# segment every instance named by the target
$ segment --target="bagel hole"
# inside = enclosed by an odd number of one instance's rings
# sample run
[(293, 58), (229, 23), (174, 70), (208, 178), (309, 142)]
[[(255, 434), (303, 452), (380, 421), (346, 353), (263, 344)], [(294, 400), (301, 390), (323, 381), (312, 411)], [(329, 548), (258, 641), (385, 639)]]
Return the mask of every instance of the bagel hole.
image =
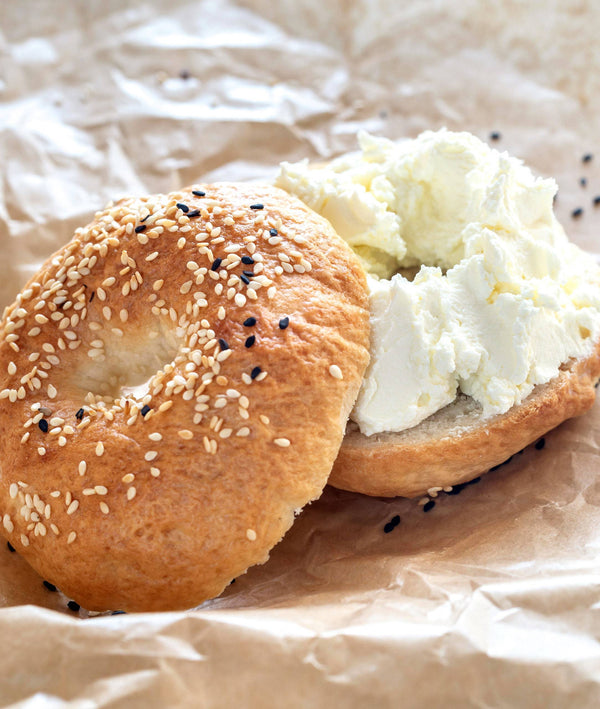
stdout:
[(92, 394), (95, 400), (101, 400), (108, 404), (119, 398), (141, 400), (150, 392), (154, 376), (174, 361), (183, 343), (170, 323), (156, 322), (149, 329), (129, 328), (126, 337), (116, 337), (109, 331), (93, 333), (96, 339), (101, 339), (104, 343), (103, 353), (92, 358), (87, 355), (80, 368), (76, 373), (74, 382), (79, 390), (84, 392), (84, 398)]

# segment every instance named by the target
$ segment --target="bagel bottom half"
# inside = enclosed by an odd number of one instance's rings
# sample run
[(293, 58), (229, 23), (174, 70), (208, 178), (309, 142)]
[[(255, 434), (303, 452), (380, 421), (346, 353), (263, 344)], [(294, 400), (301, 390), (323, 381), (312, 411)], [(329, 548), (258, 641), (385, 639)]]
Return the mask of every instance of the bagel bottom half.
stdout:
[(524, 401), (503, 414), (484, 419), (479, 405), (472, 398), (461, 395), (452, 403), (414, 427), (398, 433), (384, 433), (368, 436), (362, 435), (356, 423), (349, 421), (344, 440), (328, 482), (338, 488), (374, 496), (419, 496), (436, 487), (442, 488), (466, 482), (496, 466), (566, 420), (584, 413), (592, 406), (595, 398), (595, 384), (600, 376), (600, 342), (587, 358), (573, 359), (564, 364), (556, 377), (546, 384), (538, 385)]

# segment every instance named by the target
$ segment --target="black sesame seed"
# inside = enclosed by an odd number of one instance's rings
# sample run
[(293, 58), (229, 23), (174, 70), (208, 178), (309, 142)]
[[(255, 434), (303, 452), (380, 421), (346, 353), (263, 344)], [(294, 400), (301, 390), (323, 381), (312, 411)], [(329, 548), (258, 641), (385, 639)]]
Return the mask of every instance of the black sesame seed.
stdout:
[(600, 195), (598, 195), (593, 198), (593, 205), (595, 206), (599, 206), (600, 204)]
[(272, 227), (269, 231), (270, 236), (277, 236), (278, 234), (278, 233), (277, 229), (273, 228)]
[(68, 601), (67, 606), (70, 610), (74, 612), (78, 612), (80, 609), (80, 605), (74, 601)]
[(192, 190), (192, 194), (195, 196), (199, 197), (203, 197), (207, 194), (203, 191), (199, 190)]
[(423, 512), (428, 512), (434, 508), (436, 504), (434, 500), (429, 500), (423, 507)]
[(247, 327), (251, 327), (255, 325), (257, 321), (256, 318), (252, 317), (248, 317), (243, 323), (243, 325)]
[(571, 212), (571, 217), (574, 219), (580, 218), (583, 214), (583, 208), (579, 207), (578, 207)]
[(135, 227), (135, 233), (141, 233), (145, 231), (147, 227), (145, 224), (138, 225), (140, 226)]
[(490, 133), (490, 140), (495, 141), (497, 141), (501, 139), (501, 133), (497, 131), (494, 131)]
[(457, 495), (464, 489), (465, 485), (463, 482), (462, 484), (458, 484), (454, 485), (450, 491), (446, 492), (447, 495)]
[(245, 269), (242, 273), (246, 276), (250, 278), (254, 276), (255, 275), (254, 272), (246, 270)]
[(250, 281), (248, 277), (242, 273), (240, 276), (241, 281), (247, 285), (251, 282)]
[(180, 209), (185, 213), (189, 212), (189, 206), (183, 203), (177, 203), (176, 205), (178, 209)]
[(93, 300), (95, 296), (95, 291), (92, 291), (89, 301), (91, 303)]
[(583, 163), (587, 163), (591, 162), (593, 158), (593, 154), (589, 153), (587, 153), (582, 156), (582, 161)]
[(401, 520), (399, 515), (395, 515), (389, 522), (385, 524), (384, 528), (384, 532), (386, 533), (390, 533), (395, 527), (399, 525)]
[(289, 324), (289, 317), (285, 317), (279, 320), (279, 328), (283, 330), (287, 328)]
[(150, 212), (147, 216), (140, 220), (141, 223), (144, 223), (151, 215), (151, 213)]
[(581, 187), (586, 187), (587, 185), (587, 179), (586, 177), (582, 177), (579, 179), (579, 183)]
[(252, 347), (254, 344), (256, 339), (254, 335), (252, 335), (248, 337), (245, 342), (245, 347), (248, 348)]
[(261, 203), (257, 203), (250, 205), (250, 209), (256, 210), (260, 210), (264, 209), (264, 205)]
[(227, 341), (221, 338), (218, 341), (221, 351), (224, 351), (230, 349), (228, 344)]
[(152, 408), (147, 405), (144, 405), (141, 410), (140, 412), (143, 417), (144, 417), (149, 413), (151, 409)]
[(39, 420), (38, 425), (40, 429), (43, 433), (47, 433), (49, 428), (49, 425), (47, 420), (43, 418)]
[(534, 447), (535, 447), (536, 450), (542, 450), (545, 446), (545, 438), (541, 438), (536, 442)]
[(190, 73), (187, 69), (183, 69), (179, 72), (179, 76), (182, 80), (186, 80), (190, 78)]
[(121, 610), (111, 611), (111, 615), (115, 615), (126, 614), (126, 612)]
[(262, 371), (260, 367), (257, 366), (253, 368), (250, 375), (252, 380), (254, 380), (261, 372)]
[(7, 542), (7, 547), (9, 551), (9, 552), (14, 553), (16, 551), (14, 547), (12, 546), (10, 542)]
[(254, 260), (252, 257), (248, 256), (242, 256), (241, 260), (243, 264), (249, 265), (254, 264)]
[(48, 590), (51, 592), (57, 592), (57, 587), (49, 582), (45, 580), (44, 579), (43, 584), (46, 588)]
[(222, 258), (216, 258), (213, 262), (211, 266), (211, 271), (217, 271), (220, 266), (222, 262)]
[(75, 415), (76, 419), (81, 420), (83, 419), (85, 413), (83, 408), (80, 408), (76, 413)]
[(188, 218), (192, 218), (197, 217), (200, 215), (200, 210), (196, 209), (187, 213)]

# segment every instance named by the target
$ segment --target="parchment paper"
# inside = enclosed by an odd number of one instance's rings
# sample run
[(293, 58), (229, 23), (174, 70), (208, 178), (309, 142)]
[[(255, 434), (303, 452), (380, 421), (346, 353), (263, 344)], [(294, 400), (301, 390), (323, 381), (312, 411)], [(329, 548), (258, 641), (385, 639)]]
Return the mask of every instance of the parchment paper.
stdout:
[[(592, 1), (483, 2), (310, 0), (248, 0), (244, 2), (4, 0), (0, 3), (0, 306), (8, 304), (41, 262), (110, 199), (133, 193), (165, 191), (202, 179), (272, 178), (280, 160), (325, 159), (354, 148), (357, 128), (398, 139), (443, 126), (471, 131), (485, 139), (499, 130), (495, 145), (521, 157), (539, 173), (556, 177), (560, 187), (556, 208), (572, 239), (595, 255), (599, 251), (600, 211), (591, 201), (600, 191), (600, 7)], [(457, 495), (440, 495), (426, 514), (416, 501), (368, 498), (331, 489), (304, 511), (266, 565), (249, 570), (219, 597), (193, 612), (93, 617), (67, 610), (64, 597), (45, 589), (40, 578), (2, 544), (0, 551), (0, 698), (4, 707), (175, 707), (182, 706), (305, 707), (597, 707), (600, 701), (600, 404), (593, 411), (547, 435), (543, 449), (533, 447)], [(383, 527), (397, 514), (402, 522), (388, 534)], [(583, 154), (599, 152), (584, 164)]]

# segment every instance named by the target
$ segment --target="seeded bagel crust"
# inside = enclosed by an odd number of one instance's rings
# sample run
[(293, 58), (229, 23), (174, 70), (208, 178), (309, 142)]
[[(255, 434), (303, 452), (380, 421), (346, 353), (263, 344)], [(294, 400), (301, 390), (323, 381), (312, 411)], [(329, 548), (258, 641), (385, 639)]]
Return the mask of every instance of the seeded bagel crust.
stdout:
[(295, 511), (320, 495), (331, 469), (368, 360), (368, 306), (365, 278), (355, 256), (324, 220), (288, 194), (274, 187), (215, 184), (142, 199), (126, 199), (106, 209), (43, 265), (4, 314), (0, 327), (0, 516), (3, 535), (41, 575), (89, 610), (118, 609), (140, 611), (189, 608), (215, 595), (251, 565), (267, 561), (269, 551), (292, 525)]
[(565, 420), (585, 413), (593, 404), (595, 397), (595, 384), (600, 376), (600, 343), (589, 357), (570, 361), (563, 365), (558, 375), (548, 383), (537, 386), (525, 400), (504, 414), (484, 419), (481, 408), (472, 398), (461, 395), (452, 403), (414, 427), (398, 433), (383, 433), (367, 437), (361, 433), (356, 423), (349, 422), (344, 440), (328, 482), (335, 487), (374, 496), (396, 496), (413, 497), (422, 495), (432, 488), (443, 488), (465, 482), (501, 463)]

